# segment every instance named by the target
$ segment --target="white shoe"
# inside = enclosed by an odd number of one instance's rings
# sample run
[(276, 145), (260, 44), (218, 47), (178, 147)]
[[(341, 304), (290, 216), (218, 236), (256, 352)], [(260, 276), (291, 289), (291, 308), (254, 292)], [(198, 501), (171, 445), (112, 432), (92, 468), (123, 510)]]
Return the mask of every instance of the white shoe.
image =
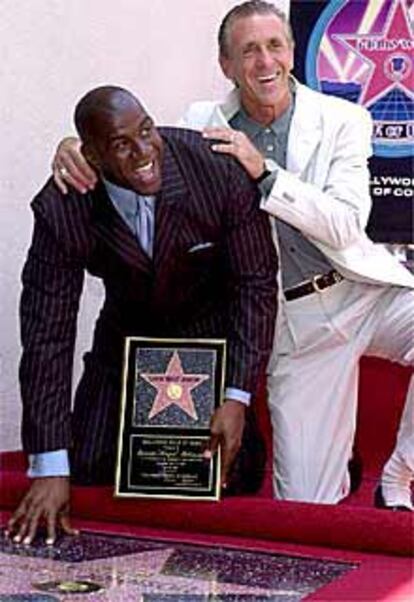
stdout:
[(412, 500), (411, 484), (414, 476), (399, 453), (395, 451), (384, 467), (381, 478), (380, 484), (377, 488), (375, 494), (375, 506), (380, 507), (402, 510), (414, 511)]

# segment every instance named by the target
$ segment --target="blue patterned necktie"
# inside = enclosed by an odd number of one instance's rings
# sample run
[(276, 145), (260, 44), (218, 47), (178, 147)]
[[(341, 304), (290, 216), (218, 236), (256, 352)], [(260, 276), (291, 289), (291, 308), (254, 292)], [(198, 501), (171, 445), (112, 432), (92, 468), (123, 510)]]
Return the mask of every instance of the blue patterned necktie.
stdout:
[(152, 258), (153, 251), (154, 229), (154, 197), (146, 197), (137, 195), (136, 227), (136, 233), (142, 247), (148, 256)]

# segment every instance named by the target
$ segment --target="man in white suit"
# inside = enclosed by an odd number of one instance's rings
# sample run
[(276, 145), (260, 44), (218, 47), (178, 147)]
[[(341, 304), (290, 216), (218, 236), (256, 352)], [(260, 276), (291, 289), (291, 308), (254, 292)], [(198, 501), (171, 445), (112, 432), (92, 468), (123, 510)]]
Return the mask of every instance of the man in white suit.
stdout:
[[(292, 76), (294, 45), (291, 31), (284, 15), (273, 4), (257, 0), (234, 7), (224, 18), (219, 33), (220, 63), (224, 73), (236, 86), (224, 102), (197, 102), (190, 106), (180, 125), (203, 130), (206, 137), (211, 138), (213, 151), (231, 154), (241, 163), (263, 191), (262, 209), (270, 215), (281, 260), (280, 287), (280, 311), (273, 355), (269, 366), (268, 389), (274, 436), (274, 491), (277, 498), (335, 504), (348, 494), (350, 485), (347, 465), (351, 456), (355, 430), (359, 359), (364, 354), (380, 356), (408, 365), (414, 365), (414, 278), (382, 246), (373, 244), (364, 233), (371, 205), (367, 161), (371, 151), (371, 120), (367, 110), (346, 101), (317, 93), (297, 82)], [(414, 382), (412, 378), (394, 451), (384, 468), (376, 495), (376, 505), (393, 509), (413, 510), (410, 488), (414, 473)], [(81, 160), (72, 143), (60, 147), (54, 162), (55, 178), (63, 189), (69, 184), (85, 189), (93, 184), (94, 176)]]

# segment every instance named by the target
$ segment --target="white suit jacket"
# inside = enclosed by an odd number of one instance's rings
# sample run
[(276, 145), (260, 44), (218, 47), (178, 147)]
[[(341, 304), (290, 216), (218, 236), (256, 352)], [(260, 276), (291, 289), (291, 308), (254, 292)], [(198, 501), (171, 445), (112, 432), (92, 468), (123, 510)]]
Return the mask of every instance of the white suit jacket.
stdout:
[[(367, 236), (365, 231), (371, 206), (369, 187), (369, 174), (367, 162), (371, 152), (372, 121), (368, 111), (358, 105), (341, 99), (316, 92), (296, 82), (296, 100), (288, 140), (286, 171), (280, 168), (273, 188), (268, 198), (261, 201), (262, 209), (297, 228), (317, 247), (323, 252), (335, 268), (348, 279), (379, 284), (389, 284), (414, 288), (414, 276), (382, 245), (373, 243)], [(179, 126), (195, 129), (220, 126), (229, 127), (228, 122), (240, 107), (238, 91), (234, 89), (223, 104), (212, 101), (195, 102), (189, 107)]]

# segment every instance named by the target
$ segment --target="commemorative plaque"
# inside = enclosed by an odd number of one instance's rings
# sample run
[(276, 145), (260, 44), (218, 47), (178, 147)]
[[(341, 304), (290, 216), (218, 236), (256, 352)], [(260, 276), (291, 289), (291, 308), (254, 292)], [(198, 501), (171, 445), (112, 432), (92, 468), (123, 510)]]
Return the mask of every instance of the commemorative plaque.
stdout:
[(215, 454), (212, 458), (206, 457), (205, 451), (210, 437), (210, 419), (220, 404), (223, 396), (225, 361), (225, 341), (206, 339), (154, 339), (129, 336), (126, 340), (120, 428), (119, 434), (115, 492), (117, 496), (217, 500), (220, 492), (220, 454)]

